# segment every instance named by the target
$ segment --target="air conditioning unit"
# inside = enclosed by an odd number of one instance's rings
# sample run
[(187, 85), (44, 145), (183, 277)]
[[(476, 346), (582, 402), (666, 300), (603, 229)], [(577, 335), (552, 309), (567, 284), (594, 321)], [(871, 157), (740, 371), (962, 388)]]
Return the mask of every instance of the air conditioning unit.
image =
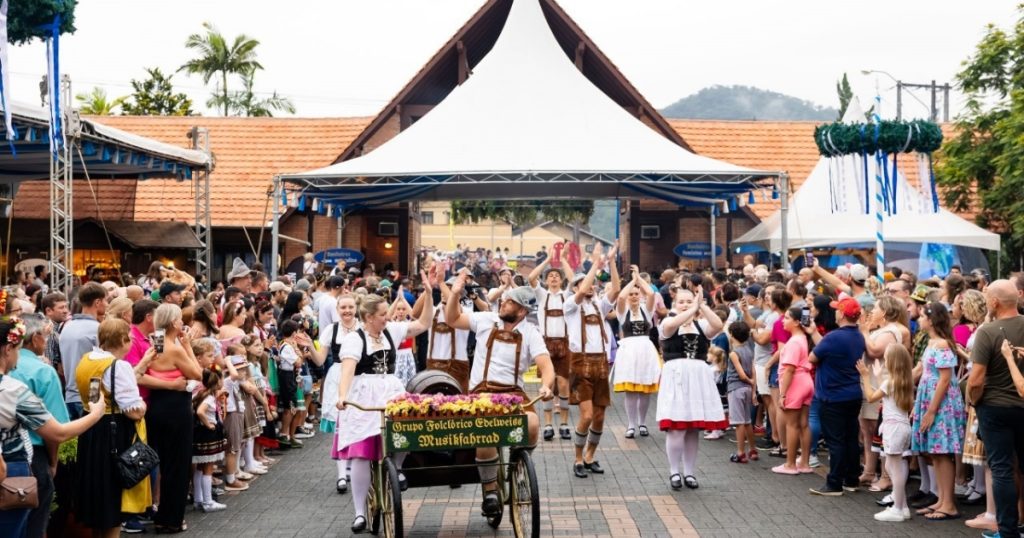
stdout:
[(660, 225), (641, 225), (640, 230), (640, 239), (660, 239)]
[(377, 235), (380, 237), (397, 237), (399, 234), (399, 230), (398, 223), (394, 221), (382, 221), (378, 223), (378, 228)]

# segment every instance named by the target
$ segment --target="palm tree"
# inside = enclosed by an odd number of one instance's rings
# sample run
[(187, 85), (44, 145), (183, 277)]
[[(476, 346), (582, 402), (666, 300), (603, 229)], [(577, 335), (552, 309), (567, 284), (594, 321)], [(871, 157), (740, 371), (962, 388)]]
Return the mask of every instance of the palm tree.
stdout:
[(238, 115), (252, 117), (273, 117), (273, 111), (283, 111), (291, 114), (295, 114), (295, 107), (289, 98), (278, 95), (276, 91), (269, 97), (265, 99), (258, 99), (253, 91), (255, 70), (252, 69), (242, 74), (243, 90), (238, 92), (232, 92), (230, 99), (230, 106)]
[(76, 99), (80, 103), (80, 113), (87, 115), (113, 115), (118, 108), (124, 103), (126, 97), (119, 97), (109, 101), (106, 92), (103, 88), (98, 87), (94, 87), (91, 93), (81, 93), (76, 95)]
[(212, 103), (221, 108), (225, 116), (229, 115), (230, 103), (230, 94), (228, 90), (228, 75), (233, 74), (243, 74), (264, 68), (256, 59), (256, 49), (260, 42), (243, 34), (236, 36), (230, 45), (211, 23), (207, 22), (203, 24), (206, 34), (191, 34), (186, 41), (186, 48), (195, 50), (198, 56), (185, 63), (179, 70), (191, 74), (196, 74), (202, 77), (204, 84), (208, 84), (214, 76), (219, 74), (220, 80), (215, 89), (213, 97), (208, 104)]

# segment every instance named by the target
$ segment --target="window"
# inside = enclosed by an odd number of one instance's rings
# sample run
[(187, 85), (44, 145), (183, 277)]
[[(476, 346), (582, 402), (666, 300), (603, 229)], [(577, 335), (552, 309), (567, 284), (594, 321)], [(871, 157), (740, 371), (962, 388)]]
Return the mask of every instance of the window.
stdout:
[(378, 223), (378, 228), (377, 235), (381, 237), (395, 237), (399, 235), (398, 223), (394, 221), (382, 221)]
[(640, 234), (640, 239), (660, 239), (660, 225), (641, 225)]
[(434, 224), (434, 215), (433, 211), (422, 211), (421, 214), (421, 220), (422, 224), (426, 225), (430, 225)]

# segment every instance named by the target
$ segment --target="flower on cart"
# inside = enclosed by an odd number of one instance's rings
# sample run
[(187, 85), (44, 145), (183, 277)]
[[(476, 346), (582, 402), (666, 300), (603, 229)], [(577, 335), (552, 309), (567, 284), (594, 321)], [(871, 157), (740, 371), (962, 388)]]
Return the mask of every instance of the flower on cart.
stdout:
[(406, 436), (400, 433), (394, 432), (392, 435), (392, 443), (394, 447), (399, 449), (408, 447), (409, 445), (408, 438), (407, 440)]
[(522, 442), (524, 438), (524, 432), (521, 426), (514, 429), (509, 433), (508, 438), (509, 441), (517, 444)]

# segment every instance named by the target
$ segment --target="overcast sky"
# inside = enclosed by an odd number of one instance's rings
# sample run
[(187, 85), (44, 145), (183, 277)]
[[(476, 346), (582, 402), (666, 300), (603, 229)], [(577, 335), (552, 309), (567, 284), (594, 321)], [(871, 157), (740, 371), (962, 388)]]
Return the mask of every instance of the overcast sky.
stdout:
[[(562, 6), (656, 108), (661, 108), (704, 87), (719, 84), (744, 84), (786, 93), (824, 105), (836, 106), (835, 81), (847, 71), (861, 100), (872, 100), (879, 85), (886, 115), (892, 115), (895, 104), (894, 82), (883, 75), (861, 75), (863, 69), (883, 70), (906, 82), (951, 82), (962, 61), (970, 55), (989, 22), (1010, 28), (1017, 17), (1014, 0), (957, 1), (943, 0), (866, 0), (840, 3), (816, 0), (758, 1), (602, 0), (559, 0)], [(251, 0), (83, 0), (76, 9), (77, 32), (62, 39), (62, 71), (71, 75), (76, 94), (101, 85), (112, 97), (130, 93), (130, 79), (144, 77), (144, 67), (160, 67), (170, 73), (191, 57), (183, 44), (190, 33), (201, 31), (202, 22), (211, 21), (229, 38), (242, 32), (261, 41), (257, 54), (265, 69), (256, 76), (257, 91), (276, 91), (293, 99), (301, 116), (362, 116), (375, 114), (485, 1), (481, 0), (306, 0), (294, 2)], [(10, 55), (13, 100), (38, 105), (38, 81), (46, 69), (44, 45), (38, 43), (13, 49)], [(198, 78), (177, 74), (173, 81), (191, 95), (201, 111), (209, 92)], [(928, 110), (911, 97), (905, 97), (905, 115), (925, 115)], [(927, 91), (914, 94), (927, 102)]]

